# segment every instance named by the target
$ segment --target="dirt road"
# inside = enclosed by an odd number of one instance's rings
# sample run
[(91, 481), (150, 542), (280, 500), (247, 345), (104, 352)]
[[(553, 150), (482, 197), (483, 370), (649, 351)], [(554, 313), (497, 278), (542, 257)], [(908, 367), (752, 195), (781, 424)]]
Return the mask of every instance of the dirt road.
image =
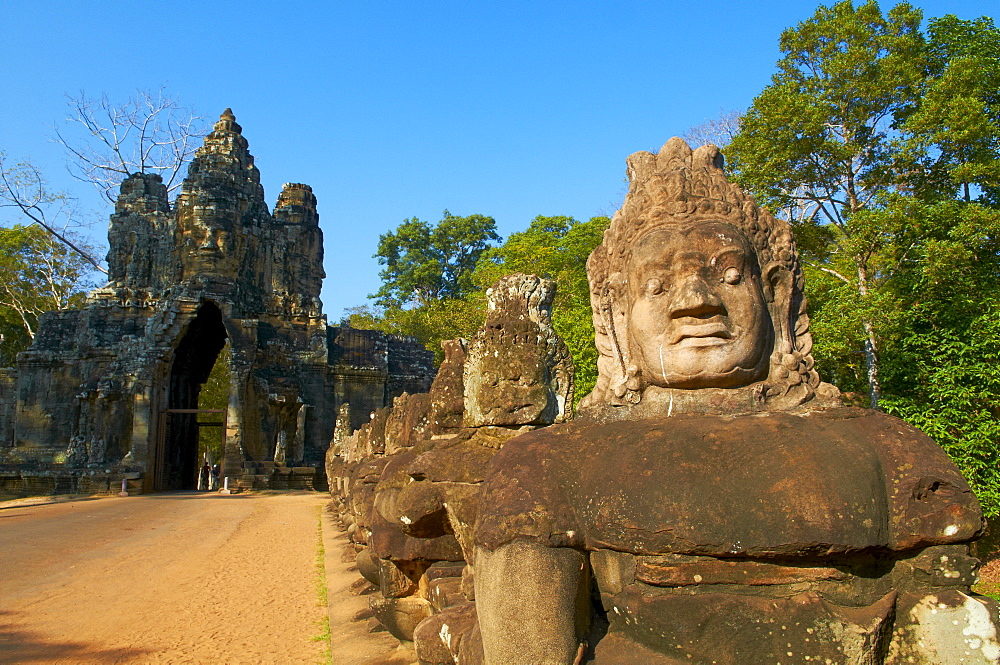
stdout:
[[(68, 502), (0, 509), (0, 663), (327, 663), (326, 619), (328, 609), (319, 604), (317, 592), (320, 512), (329, 497), (319, 493), (273, 493), (225, 496), (190, 492)], [(325, 564), (329, 576), (331, 616), (336, 613), (334, 663), (393, 662), (396, 644), (388, 635), (371, 632), (373, 622), (364, 615), (367, 599), (357, 594), (357, 574), (342, 559), (338, 535), (327, 521), (323, 536), (330, 553)]]

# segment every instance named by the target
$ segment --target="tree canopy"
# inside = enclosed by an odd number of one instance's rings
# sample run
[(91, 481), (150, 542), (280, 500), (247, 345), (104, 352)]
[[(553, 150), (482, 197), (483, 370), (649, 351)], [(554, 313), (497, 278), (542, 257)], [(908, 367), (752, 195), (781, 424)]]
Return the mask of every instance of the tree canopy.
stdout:
[(585, 222), (564, 216), (537, 216), (525, 231), (511, 234), (502, 246), (488, 251), (475, 270), (475, 283), (483, 290), (504, 275), (519, 272), (535, 274), (555, 281), (557, 288), (553, 311), (553, 326), (569, 347), (575, 367), (575, 395), (577, 401), (591, 391), (596, 381), (597, 352), (594, 343), (594, 332), (586, 267), (587, 258), (600, 241), (611, 220), (606, 217), (594, 217)]
[(101, 265), (101, 259), (93, 249), (76, 237), (75, 230), (83, 226), (79, 223), (73, 199), (64, 193), (52, 191), (40, 170), (27, 160), (13, 162), (0, 151), (0, 207), (15, 210), (27, 221), (36, 225), (97, 271), (107, 273), (106, 269)]
[(27, 348), (35, 336), (39, 315), (45, 312), (72, 308), (82, 303), (86, 290), (90, 285), (87, 279), (91, 272), (89, 264), (36, 225), (0, 227), (0, 366), (12, 366), (17, 353)]
[(923, 73), (921, 65), (924, 43), (920, 31), (921, 13), (906, 3), (899, 4), (884, 17), (875, 1), (856, 7), (848, 0), (820, 7), (812, 18), (782, 33), (779, 44), (784, 57), (778, 61), (773, 81), (754, 101), (742, 120), (741, 129), (728, 148), (740, 181), (776, 210), (797, 209), (801, 225), (823, 225), (822, 229), (805, 229), (801, 240), (817, 239), (816, 244), (801, 243), (809, 259), (824, 258), (827, 273), (851, 285), (865, 355), (867, 388), (872, 408), (877, 407), (881, 392), (877, 312), (882, 310), (880, 287), (891, 274), (891, 265), (880, 260), (888, 237), (872, 214), (896, 188), (895, 125), (914, 105)]
[(494, 218), (476, 214), (464, 217), (456, 216), (445, 210), (441, 221), (433, 226), (415, 217), (407, 219), (394, 231), (381, 235), (375, 257), (385, 268), (379, 273), (384, 285), (372, 297), (378, 305), (386, 308), (419, 307), (444, 299), (458, 299), (467, 295), (473, 289), (472, 274), (482, 253), (494, 243), (500, 241)]
[(844, 390), (867, 393), (870, 405), (901, 415), (936, 438), (967, 474), (989, 515), (1000, 514), (1000, 473), (994, 448), (1000, 412), (1000, 379), (993, 370), (1000, 359), (995, 335), (1000, 275), (1000, 212), (997, 208), (1000, 179), (1000, 35), (990, 19), (962, 20), (950, 15), (930, 21), (922, 32), (922, 12), (903, 2), (883, 14), (874, 1), (857, 6), (845, 1), (819, 8), (813, 17), (782, 33), (776, 73), (742, 118), (739, 133), (725, 150), (737, 180), (765, 204), (792, 223), (806, 271), (816, 358), (823, 375)]
[[(485, 320), (486, 306), (485, 290), (502, 276), (517, 272), (531, 273), (556, 281), (557, 292), (553, 310), (553, 326), (567, 343), (576, 366), (576, 394), (578, 399), (590, 391), (596, 379), (596, 353), (585, 262), (611, 221), (605, 217), (596, 217), (584, 222), (565, 216), (537, 216), (525, 231), (514, 233), (500, 246), (489, 246), (488, 242), (497, 241), (492, 218), (475, 215), (469, 218), (457, 218), (446, 212), (443, 221), (434, 227), (415, 219), (406, 219), (396, 230), (381, 237), (378, 257), (388, 268), (382, 272), (383, 287), (371, 297), (376, 303), (374, 307), (358, 307), (348, 311), (350, 325), (414, 336), (442, 359), (440, 341), (457, 337), (470, 338)], [(461, 251), (463, 269), (454, 284), (443, 284), (447, 279), (439, 266), (447, 263), (433, 247), (471, 246), (470, 237), (480, 239), (474, 249)]]

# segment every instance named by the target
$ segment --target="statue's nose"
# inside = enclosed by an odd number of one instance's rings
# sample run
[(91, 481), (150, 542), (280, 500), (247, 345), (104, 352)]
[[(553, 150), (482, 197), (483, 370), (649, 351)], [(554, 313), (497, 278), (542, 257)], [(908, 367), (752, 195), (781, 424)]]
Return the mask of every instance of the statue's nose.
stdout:
[(670, 317), (675, 318), (688, 317), (705, 318), (725, 313), (723, 303), (715, 291), (701, 275), (694, 274), (686, 277), (677, 285), (671, 300)]

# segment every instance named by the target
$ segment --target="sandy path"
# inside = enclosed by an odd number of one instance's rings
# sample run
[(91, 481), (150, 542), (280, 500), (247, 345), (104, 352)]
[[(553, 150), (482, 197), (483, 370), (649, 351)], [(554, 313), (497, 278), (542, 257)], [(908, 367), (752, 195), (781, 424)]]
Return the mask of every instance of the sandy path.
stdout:
[(326, 571), (330, 602), (329, 609), (331, 656), (330, 662), (336, 665), (409, 665), (417, 662), (413, 648), (400, 646), (398, 641), (386, 632), (368, 610), (368, 597), (374, 590), (360, 575), (354, 562), (354, 551), (344, 533), (338, 528), (332, 515), (324, 510), (324, 542), (326, 553)]
[[(326, 609), (318, 605), (316, 587), (320, 509), (328, 500), (324, 494), (302, 492), (224, 496), (186, 493), (69, 502), (0, 510), (0, 663), (323, 663), (326, 644), (312, 638), (322, 633)], [(331, 606), (361, 602), (344, 624), (355, 632), (338, 646), (344, 653), (332, 663), (391, 662), (397, 645), (388, 635), (373, 633), (364, 613), (368, 600), (349, 587), (359, 578), (348, 563), (339, 561), (343, 548), (335, 548), (337, 559), (332, 567)], [(324, 537), (335, 539), (339, 533), (324, 527)]]

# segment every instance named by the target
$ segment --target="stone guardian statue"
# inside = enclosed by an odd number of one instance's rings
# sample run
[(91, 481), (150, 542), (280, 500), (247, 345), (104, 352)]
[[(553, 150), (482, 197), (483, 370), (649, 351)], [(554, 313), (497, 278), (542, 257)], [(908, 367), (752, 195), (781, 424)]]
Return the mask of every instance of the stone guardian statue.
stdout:
[(802, 275), (790, 229), (725, 179), (717, 147), (691, 148), (675, 137), (657, 154), (638, 152), (627, 160), (631, 190), (588, 263), (600, 378), (573, 421), (530, 432), (509, 440), (494, 458), (483, 488), (475, 534), (475, 592), (485, 663), (711, 663), (734, 665), (789, 663), (995, 663), (1000, 657), (993, 604), (969, 592), (979, 563), (967, 551), (984, 526), (979, 505), (962, 476), (936, 443), (899, 419), (869, 410), (842, 407), (836, 388), (821, 381), (814, 367)]

